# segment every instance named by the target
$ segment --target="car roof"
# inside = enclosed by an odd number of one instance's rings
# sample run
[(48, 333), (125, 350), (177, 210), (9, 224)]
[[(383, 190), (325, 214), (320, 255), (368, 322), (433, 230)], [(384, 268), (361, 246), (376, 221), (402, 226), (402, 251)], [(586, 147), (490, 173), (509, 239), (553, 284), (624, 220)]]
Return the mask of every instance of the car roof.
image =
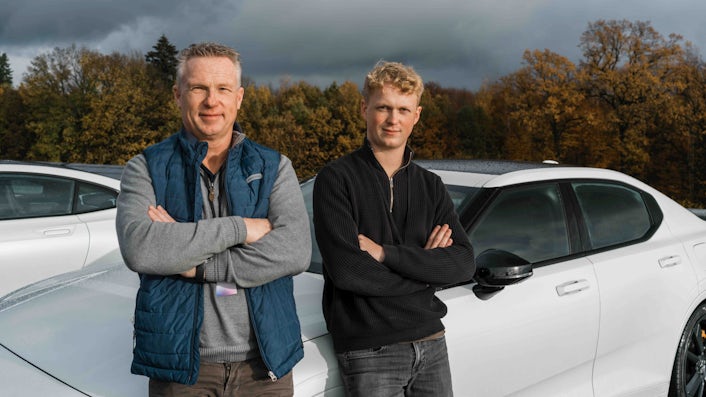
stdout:
[(551, 180), (609, 180), (633, 184), (641, 189), (651, 191), (651, 188), (640, 181), (626, 174), (610, 169), (589, 167), (564, 164), (559, 164), (555, 161), (535, 162), (521, 161), (460, 159), (462, 160), (415, 160), (416, 163), (440, 175), (447, 184), (467, 186), (482, 188), (492, 188)]
[(20, 165), (37, 166), (52, 167), (64, 169), (71, 169), (91, 173), (108, 177), (113, 179), (120, 180), (124, 166), (120, 165), (87, 164), (83, 163), (52, 162), (32, 161), (8, 160), (0, 160), (0, 165)]
[(557, 167), (557, 163), (552, 161), (542, 162), (513, 161), (507, 160), (459, 159), (444, 159), (440, 160), (415, 160), (414, 162), (425, 168), (432, 170), (448, 171), (472, 173), (491, 175), (500, 175), (517, 171), (541, 168)]

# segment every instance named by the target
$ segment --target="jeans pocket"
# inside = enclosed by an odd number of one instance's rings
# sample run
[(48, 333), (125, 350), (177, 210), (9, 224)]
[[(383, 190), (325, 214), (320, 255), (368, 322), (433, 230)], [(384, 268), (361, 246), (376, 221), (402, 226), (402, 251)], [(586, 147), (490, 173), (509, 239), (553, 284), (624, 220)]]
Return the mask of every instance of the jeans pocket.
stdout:
[(381, 347), (376, 347), (364, 349), (347, 351), (341, 354), (342, 358), (347, 360), (374, 357), (380, 354), (385, 348), (385, 346), (379, 346)]

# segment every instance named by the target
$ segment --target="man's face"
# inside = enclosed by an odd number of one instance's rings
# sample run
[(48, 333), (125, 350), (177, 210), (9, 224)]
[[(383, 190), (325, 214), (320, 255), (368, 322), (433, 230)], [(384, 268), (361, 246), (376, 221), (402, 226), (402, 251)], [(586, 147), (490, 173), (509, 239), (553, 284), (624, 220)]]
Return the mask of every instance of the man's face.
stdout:
[(239, 71), (230, 59), (223, 57), (199, 57), (188, 60), (184, 66), (182, 78), (174, 89), (175, 100), (181, 111), (183, 123), (187, 131), (194, 135), (199, 140), (209, 140), (230, 139), (233, 130), (233, 126), (244, 95), (244, 90), (238, 82)]
[(363, 100), (361, 106), (362, 114), (366, 121), (367, 127), (367, 138), (374, 150), (383, 151), (398, 149), (403, 149), (415, 125), (419, 119), (422, 107), (418, 105), (418, 97), (413, 94), (402, 94), (398, 88), (386, 83), (381, 89), (371, 92), (367, 101)]

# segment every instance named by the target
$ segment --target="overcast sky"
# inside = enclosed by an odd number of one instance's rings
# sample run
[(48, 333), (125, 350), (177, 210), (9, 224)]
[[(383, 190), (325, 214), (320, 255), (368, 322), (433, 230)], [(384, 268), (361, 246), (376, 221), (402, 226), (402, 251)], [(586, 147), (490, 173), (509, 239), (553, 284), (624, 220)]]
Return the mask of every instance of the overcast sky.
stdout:
[(106, 54), (116, 51), (125, 53), (150, 51), (163, 33), (178, 50), (194, 42), (216, 41), (235, 47), (243, 58), (244, 74), (260, 85), (272, 83), (276, 88), (282, 79), (303, 80), (322, 87), (349, 80), (361, 85), (364, 74), (379, 58), (411, 64), (426, 81), (434, 81), (446, 87), (478, 89), (484, 81), (491, 81), (519, 69), (524, 49), (548, 49), (577, 63), (580, 58), (579, 41), (589, 22), (605, 19), (647, 21), (664, 37), (676, 32), (696, 46), (703, 57), (706, 50), (706, 0), (340, 0), (119, 0), (0, 0), (0, 52), (8, 55), (15, 85), (19, 84), (32, 59), (57, 47), (66, 48), (73, 44)]

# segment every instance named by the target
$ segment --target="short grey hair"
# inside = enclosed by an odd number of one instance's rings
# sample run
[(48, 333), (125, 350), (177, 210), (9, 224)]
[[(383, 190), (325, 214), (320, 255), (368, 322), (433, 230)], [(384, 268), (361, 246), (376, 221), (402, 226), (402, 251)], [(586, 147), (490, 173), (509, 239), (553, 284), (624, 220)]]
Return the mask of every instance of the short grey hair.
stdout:
[(186, 62), (191, 59), (201, 57), (224, 57), (230, 59), (236, 67), (238, 85), (241, 85), (241, 79), (242, 69), (240, 55), (235, 49), (218, 43), (209, 42), (192, 44), (182, 50), (179, 54), (177, 59), (178, 61), (176, 72), (176, 83), (180, 84)]

